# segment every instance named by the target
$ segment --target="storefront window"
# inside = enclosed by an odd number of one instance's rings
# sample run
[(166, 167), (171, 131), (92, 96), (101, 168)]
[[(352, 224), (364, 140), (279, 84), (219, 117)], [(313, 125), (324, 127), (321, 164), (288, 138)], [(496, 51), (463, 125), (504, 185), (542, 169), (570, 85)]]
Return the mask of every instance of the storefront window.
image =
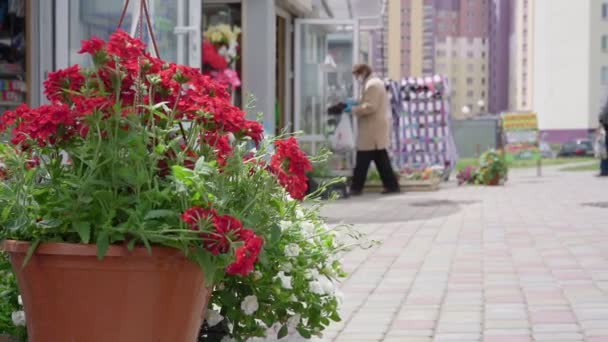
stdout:
[[(242, 73), (241, 68), (241, 4), (237, 3), (231, 4), (205, 4), (203, 8), (202, 24), (203, 34), (203, 71), (211, 75), (217, 80), (228, 86), (232, 94), (234, 104), (239, 106), (243, 103), (242, 99), (241, 82)], [(225, 59), (225, 63), (220, 60), (217, 59)]]
[[(92, 36), (96, 36), (106, 40), (117, 27), (124, 4), (124, 0), (74, 0), (69, 2), (69, 43), (69, 64), (91, 65), (92, 61), (88, 56), (78, 54), (82, 40), (88, 39)], [(165, 60), (177, 62), (177, 40), (174, 29), (177, 24), (177, 1), (171, 0), (149, 0), (150, 17), (153, 23), (154, 31), (158, 45), (160, 57)], [(146, 28), (140, 33), (138, 29), (137, 21), (139, 17), (139, 1), (131, 1), (121, 28), (135, 37), (141, 35), (152, 52), (151, 40)]]

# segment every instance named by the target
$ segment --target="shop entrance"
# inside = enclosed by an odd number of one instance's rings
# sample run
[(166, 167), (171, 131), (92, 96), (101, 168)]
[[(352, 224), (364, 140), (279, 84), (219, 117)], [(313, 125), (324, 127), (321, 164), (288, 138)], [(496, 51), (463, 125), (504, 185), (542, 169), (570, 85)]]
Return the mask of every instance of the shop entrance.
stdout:
[[(358, 23), (354, 20), (326, 20), (303, 19), (296, 20), (295, 41), (295, 88), (294, 125), (296, 131), (302, 131), (303, 135), (299, 137), (302, 147), (309, 153), (314, 155), (323, 148), (328, 147), (328, 137), (332, 132), (338, 118), (329, 116), (327, 112), (330, 107), (349, 98), (355, 98), (358, 90), (352, 74), (352, 68), (358, 59)], [(332, 168), (348, 172), (350, 166), (342, 164), (332, 166)]]

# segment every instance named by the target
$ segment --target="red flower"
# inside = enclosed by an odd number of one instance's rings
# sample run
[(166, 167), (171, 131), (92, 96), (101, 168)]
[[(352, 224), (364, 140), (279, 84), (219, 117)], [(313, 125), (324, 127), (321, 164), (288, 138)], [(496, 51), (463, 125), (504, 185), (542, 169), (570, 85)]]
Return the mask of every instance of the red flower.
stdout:
[(123, 60), (136, 59), (139, 57), (144, 55), (146, 46), (142, 41), (136, 38), (131, 37), (129, 34), (122, 30), (119, 29), (111, 35), (107, 44), (107, 51), (109, 55), (115, 56)]
[(94, 55), (101, 50), (102, 50), (106, 42), (96, 36), (92, 36), (90, 40), (82, 40), (81, 43), (81, 48), (78, 52), (79, 54), (88, 53), (92, 55)]
[(79, 65), (75, 65), (65, 69), (56, 71), (50, 73), (46, 81), (44, 80), (45, 94), (50, 101), (64, 101), (66, 97), (70, 98), (68, 91), (78, 92), (84, 84), (85, 78), (80, 72)]
[(214, 69), (220, 71), (225, 69), (229, 66), (225, 58), (219, 54), (215, 46), (206, 39), (203, 43), (203, 63), (208, 65)]
[(306, 173), (312, 170), (312, 166), (309, 160), (299, 147), (297, 141), (293, 136), (288, 139), (275, 141), (276, 151), (271, 160), (270, 169), (277, 177), (279, 182), (290, 194), (295, 199), (303, 199), (308, 189), (308, 180)]
[(224, 166), (228, 157), (232, 154), (232, 147), (230, 144), (228, 135), (220, 135), (216, 132), (206, 132), (204, 139), (207, 144), (212, 147), (217, 157), (219, 165)]
[(250, 120), (245, 122), (244, 127), (245, 135), (249, 137), (254, 140), (257, 145), (263, 139), (264, 135), (264, 129), (262, 125), (258, 122), (256, 121)]
[(261, 252), (264, 241), (261, 237), (256, 236), (251, 232), (252, 236), (246, 240), (244, 245), (236, 249), (235, 254), (236, 260), (226, 268), (226, 272), (230, 275), (237, 275), (246, 276), (254, 270), (255, 264), (257, 262), (260, 251)]

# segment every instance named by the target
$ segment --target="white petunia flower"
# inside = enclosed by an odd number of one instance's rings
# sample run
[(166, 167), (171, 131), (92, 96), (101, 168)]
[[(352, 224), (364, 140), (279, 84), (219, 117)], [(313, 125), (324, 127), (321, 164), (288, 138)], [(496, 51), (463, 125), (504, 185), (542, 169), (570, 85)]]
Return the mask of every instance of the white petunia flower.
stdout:
[(304, 218), (304, 214), (302, 210), (300, 209), (296, 209), (296, 217), (300, 219)]
[(280, 279), (282, 287), (286, 289), (292, 289), (292, 277), (290, 276), (284, 275), (286, 274), (282, 271), (280, 271), (279, 273), (278, 271), (277, 277)]
[(251, 295), (246, 297), (245, 298), (241, 304), (241, 308), (246, 315), (251, 315), (259, 309), (259, 304), (256, 296), (255, 295)]
[(323, 290), (324, 294), (328, 295), (332, 295), (335, 293), (336, 289), (335, 283), (327, 277), (324, 276), (319, 278), (319, 281)]
[(285, 272), (289, 273), (293, 271), (293, 265), (290, 263), (285, 263), (281, 264), (281, 270)]
[(342, 291), (336, 290), (335, 296), (337, 300), (338, 304), (338, 305), (342, 305), (342, 304), (344, 300), (344, 293)]
[(322, 295), (324, 294), (323, 288), (320, 282), (316, 280), (312, 281), (311, 281), (309, 285), (310, 289), (311, 292), (315, 294)]
[(285, 248), (284, 252), (287, 257), (295, 257), (299, 256), (300, 252), (300, 248), (297, 244), (293, 243), (290, 244), (285, 247)]
[(224, 318), (224, 317), (220, 315), (217, 311), (211, 309), (207, 311), (206, 320), (209, 327), (212, 327), (220, 323)]
[(21, 310), (19, 311), (12, 312), (11, 316), (13, 324), (16, 326), (24, 326), (26, 325), (26, 321), (25, 312)]
[(21, 306), (23, 306), (22, 296), (20, 294), (18, 297), (18, 304)]
[(306, 271), (305, 272), (305, 278), (309, 280), (315, 280), (319, 277), (319, 273), (317, 269), (313, 268), (314, 269), (310, 269)]
[(314, 235), (316, 231), (316, 228), (313, 222), (309, 221), (305, 221), (301, 223), (301, 225), (302, 231), (309, 236), (312, 235)]
[(293, 226), (293, 222), (289, 221), (280, 221), (279, 224), (281, 231), (285, 231), (289, 229)]
[(287, 322), (288, 329), (292, 330), (297, 328), (297, 327), (299, 324), (301, 319), (301, 315), (299, 314), (295, 314), (295, 315), (289, 318)]

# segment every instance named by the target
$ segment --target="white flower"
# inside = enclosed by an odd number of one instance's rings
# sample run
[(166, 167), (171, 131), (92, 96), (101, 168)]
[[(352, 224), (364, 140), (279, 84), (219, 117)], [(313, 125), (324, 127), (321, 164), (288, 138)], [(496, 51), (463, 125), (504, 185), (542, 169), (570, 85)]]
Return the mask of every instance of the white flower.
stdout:
[(254, 271), (253, 273), (253, 277), (254, 281), (260, 280), (262, 278), (263, 274), (259, 271)]
[(296, 329), (299, 324), (301, 319), (301, 315), (299, 314), (295, 314), (295, 315), (289, 318), (287, 322), (288, 329), (292, 329), (290, 330)]
[(304, 214), (302, 210), (300, 209), (296, 209), (296, 217), (300, 219), (304, 218)]
[(257, 298), (255, 295), (251, 295), (246, 297), (245, 298), (241, 304), (241, 308), (246, 315), (251, 315), (256, 311), (258, 310), (259, 306)]
[(287, 257), (295, 257), (299, 256), (300, 252), (300, 248), (297, 244), (293, 243), (290, 244), (285, 247), (285, 248), (284, 252)]
[(293, 302), (297, 302), (299, 301), (297, 297), (296, 296), (292, 294), (290, 298), (290, 301)]
[(304, 233), (308, 235), (308, 236), (316, 234), (315, 233), (316, 229), (315, 224), (309, 221), (304, 221), (303, 223), (302, 221), (301, 227)]
[(324, 276), (319, 278), (319, 281), (323, 290), (324, 294), (331, 295), (335, 294), (336, 288), (336, 287), (333, 281), (328, 278)]
[(322, 295), (324, 294), (323, 288), (320, 282), (316, 280), (312, 281), (311, 281), (309, 285), (310, 289), (311, 292), (315, 294)]
[(20, 294), (18, 297), (18, 304), (21, 306), (23, 306), (22, 296)]
[(336, 290), (335, 297), (338, 303), (338, 305), (342, 305), (342, 304), (344, 300), (344, 293), (342, 291)]
[(278, 272), (277, 277), (280, 279), (282, 287), (286, 289), (292, 289), (292, 277), (290, 276), (286, 276), (284, 272), (283, 271), (279, 271), (281, 272)]
[(293, 222), (289, 221), (280, 221), (279, 224), (281, 231), (285, 231), (292, 227), (293, 226)]
[(13, 324), (16, 326), (24, 326), (26, 325), (26, 321), (25, 312), (21, 310), (22, 311), (18, 311), (12, 312), (11, 316)]
[(206, 320), (209, 327), (212, 327), (220, 323), (224, 318), (224, 317), (220, 315), (217, 311), (211, 309), (207, 311)]
[(293, 267), (291, 263), (283, 263), (281, 266), (281, 270), (289, 273), (293, 271)]
[(319, 273), (318, 270), (313, 268), (314, 269), (310, 269), (305, 272), (305, 278), (310, 280), (311, 279), (315, 280), (319, 277)]

